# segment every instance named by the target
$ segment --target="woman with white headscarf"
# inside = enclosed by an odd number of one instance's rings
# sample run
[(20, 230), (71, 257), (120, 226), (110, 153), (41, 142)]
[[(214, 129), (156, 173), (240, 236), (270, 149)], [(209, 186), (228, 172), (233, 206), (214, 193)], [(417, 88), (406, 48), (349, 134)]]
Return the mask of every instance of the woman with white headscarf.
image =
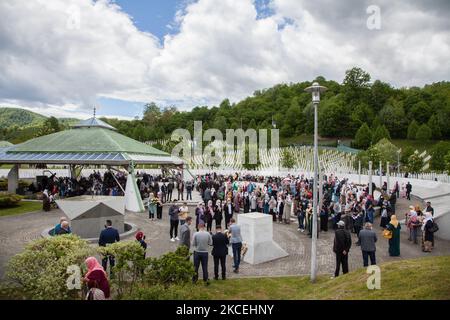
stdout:
[(425, 214), (425, 218), (423, 222), (422, 228), (423, 240), (423, 251), (426, 252), (431, 252), (434, 246), (433, 218), (431, 212), (426, 212)]

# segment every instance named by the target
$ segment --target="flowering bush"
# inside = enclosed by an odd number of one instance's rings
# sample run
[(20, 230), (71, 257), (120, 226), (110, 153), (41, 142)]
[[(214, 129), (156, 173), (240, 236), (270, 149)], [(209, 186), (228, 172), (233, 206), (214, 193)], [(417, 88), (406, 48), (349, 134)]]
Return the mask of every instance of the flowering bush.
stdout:
[(7, 266), (6, 277), (16, 283), (27, 299), (75, 299), (80, 298), (80, 290), (70, 290), (67, 286), (66, 282), (68, 278), (67, 267), (72, 265), (76, 265), (83, 269), (85, 259), (92, 254), (92, 250), (86, 241), (74, 235), (61, 235), (56, 237), (39, 239), (28, 244), (23, 252), (12, 257)]

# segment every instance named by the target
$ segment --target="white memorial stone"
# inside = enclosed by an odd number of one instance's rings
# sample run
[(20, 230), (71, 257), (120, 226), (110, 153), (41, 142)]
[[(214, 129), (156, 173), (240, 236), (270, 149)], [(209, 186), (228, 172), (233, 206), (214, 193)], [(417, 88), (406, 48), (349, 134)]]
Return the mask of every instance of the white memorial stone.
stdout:
[(239, 214), (237, 221), (241, 228), (241, 232), (243, 243), (247, 244), (248, 250), (243, 260), (248, 263), (253, 264), (258, 264), (288, 256), (287, 252), (281, 248), (278, 244), (273, 241), (273, 223), (271, 215), (253, 212), (254, 213)]
[(112, 226), (117, 229), (120, 233), (124, 233), (124, 213), (125, 209), (124, 202), (124, 197), (100, 196), (80, 196), (61, 200), (55, 200), (59, 207), (64, 213), (70, 221), (70, 226), (73, 233), (83, 238), (96, 238), (104, 228), (107, 219), (112, 221)]

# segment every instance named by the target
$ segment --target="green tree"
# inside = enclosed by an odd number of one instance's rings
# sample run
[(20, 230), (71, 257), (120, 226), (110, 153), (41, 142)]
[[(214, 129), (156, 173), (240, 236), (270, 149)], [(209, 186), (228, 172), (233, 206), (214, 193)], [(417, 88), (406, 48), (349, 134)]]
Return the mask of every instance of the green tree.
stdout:
[(407, 167), (408, 172), (415, 173), (419, 173), (421, 172), (424, 165), (423, 159), (417, 154), (419, 153), (414, 153), (409, 157)]
[(446, 141), (440, 141), (440, 142), (436, 144), (431, 148), (430, 153), (431, 157), (430, 162), (430, 169), (436, 171), (444, 171), (445, 169), (445, 157), (450, 151), (450, 142)]
[(151, 102), (144, 105), (143, 121), (149, 124), (150, 125), (155, 126), (158, 122), (161, 116), (161, 111), (159, 107), (153, 102)]
[(407, 139), (411, 140), (415, 140), (416, 138), (417, 133), (419, 129), (419, 125), (416, 120), (414, 120), (409, 124), (407, 132)]
[(372, 139), (372, 134), (370, 129), (366, 123), (363, 123), (359, 129), (358, 130), (355, 136), (354, 145), (357, 148), (366, 149), (370, 146)]
[(374, 133), (372, 139), (372, 144), (376, 144), (377, 143), (381, 140), (383, 139), (387, 139), (390, 140), (390, 135), (388, 129), (383, 125), (381, 126), (379, 126)]
[(444, 158), (445, 164), (445, 171), (448, 173), (446, 174), (450, 174), (450, 150)]
[(390, 100), (387, 105), (385, 105), (379, 114), (380, 120), (382, 124), (384, 124), (389, 131), (391, 137), (396, 138), (404, 138), (406, 135), (407, 121), (406, 123), (405, 114), (403, 108), (400, 103)]
[(224, 135), (227, 128), (228, 128), (227, 119), (223, 116), (218, 116), (215, 120), (213, 126), (214, 128), (219, 129)]
[(408, 113), (408, 117), (412, 120), (415, 120), (420, 124), (426, 123), (430, 117), (431, 113), (431, 109), (429, 105), (425, 102), (424, 101), (420, 101), (414, 105)]
[(46, 135), (61, 131), (61, 128), (59, 124), (58, 119), (52, 116), (52, 117), (46, 119), (42, 125), (39, 129), (36, 136), (38, 136), (37, 137)]
[(406, 146), (406, 147), (402, 149), (401, 154), (400, 160), (402, 165), (405, 166), (407, 166), (409, 157), (413, 154), (414, 154), (414, 148), (410, 146)]
[(430, 140), (432, 136), (432, 132), (430, 128), (425, 124), (422, 124), (417, 132), (416, 137), (417, 140), (424, 141)]
[(362, 68), (355, 67), (346, 71), (345, 78), (344, 77), (343, 85), (344, 99), (347, 105), (355, 105), (361, 101), (365, 101), (369, 93), (370, 81), (371, 78), (369, 73), (365, 72)]
[(379, 80), (376, 80), (372, 85), (370, 89), (370, 96), (369, 105), (371, 106), (371, 110), (372, 110), (377, 113), (381, 110), (393, 93), (393, 88), (387, 83), (385, 83)]
[(348, 111), (345, 106), (339, 103), (325, 103), (319, 111), (319, 120), (318, 118), (320, 135), (325, 136), (339, 137), (340, 136), (347, 136), (351, 134), (349, 131), (349, 122), (350, 116)]
[(431, 129), (432, 133), (432, 139), (434, 140), (438, 140), (442, 138), (441, 128), (440, 127), (440, 123), (436, 115), (432, 115), (428, 121), (427, 126)]
[(295, 159), (291, 152), (289, 150), (285, 148), (282, 152), (282, 156), (281, 161), (282, 167), (290, 169), (294, 167), (295, 165)]

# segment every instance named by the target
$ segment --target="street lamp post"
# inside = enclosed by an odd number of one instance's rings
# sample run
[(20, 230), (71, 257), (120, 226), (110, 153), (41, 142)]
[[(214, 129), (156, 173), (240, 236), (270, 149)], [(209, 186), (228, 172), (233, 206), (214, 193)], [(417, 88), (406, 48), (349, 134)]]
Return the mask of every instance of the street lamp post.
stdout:
[(318, 165), (319, 167), (318, 158), (318, 105), (320, 101), (320, 93), (325, 91), (327, 88), (319, 85), (318, 82), (314, 82), (311, 86), (304, 90), (312, 94), (312, 101), (314, 108), (314, 173), (313, 184), (314, 182), (313, 191), (313, 216), (312, 235), (311, 258), (311, 282), (315, 282), (316, 278), (317, 268), (317, 228), (318, 206), (318, 181), (319, 183), (318, 174)]

